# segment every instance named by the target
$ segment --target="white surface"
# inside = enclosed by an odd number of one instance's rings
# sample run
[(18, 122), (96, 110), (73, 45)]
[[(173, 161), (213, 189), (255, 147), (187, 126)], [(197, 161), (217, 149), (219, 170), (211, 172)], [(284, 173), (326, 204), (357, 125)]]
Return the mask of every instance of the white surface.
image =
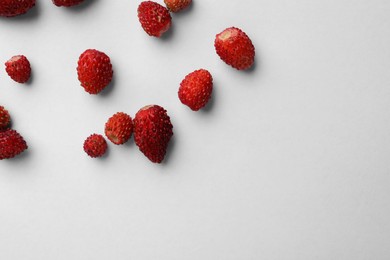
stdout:
[[(141, 260), (258, 259), (390, 259), (390, 115), (390, 35), (390, 2), (386, 0), (298, 0), (194, 1), (193, 8), (173, 17), (174, 27), (169, 36), (162, 39), (151, 38), (141, 29), (136, 14), (139, 1), (111, 1), (97, 0), (76, 9), (57, 8), (49, 1), (39, 0), (34, 11), (25, 17), (0, 20), (0, 61), (4, 62), (14, 54), (24, 54), (30, 59), (34, 73), (31, 85), (19, 85), (8, 78), (4, 69), (0, 70), (0, 103), (9, 109), (16, 129), (24, 135), (29, 144), (29, 151), (18, 159), (0, 162), (0, 259), (14, 260), (27, 259), (137, 259)], [(161, 165), (152, 164), (140, 153), (132, 140), (128, 145), (117, 147), (110, 144), (108, 157), (102, 160), (89, 159), (82, 150), (83, 140), (93, 132), (103, 133), (104, 123), (114, 112), (121, 111), (134, 115), (140, 107), (153, 103), (164, 105), (172, 119), (175, 136), (166, 162)], [(256, 67), (252, 72), (239, 72), (224, 64), (215, 53), (213, 43), (215, 34), (230, 26), (240, 27), (251, 37), (257, 50)], [(115, 73), (114, 87), (103, 95), (89, 96), (79, 85), (75, 68), (79, 56), (86, 48), (95, 48), (105, 52), (111, 57)], [(213, 102), (207, 110), (196, 113), (181, 104), (177, 97), (178, 84), (186, 74), (198, 68), (209, 68), (215, 79)]]

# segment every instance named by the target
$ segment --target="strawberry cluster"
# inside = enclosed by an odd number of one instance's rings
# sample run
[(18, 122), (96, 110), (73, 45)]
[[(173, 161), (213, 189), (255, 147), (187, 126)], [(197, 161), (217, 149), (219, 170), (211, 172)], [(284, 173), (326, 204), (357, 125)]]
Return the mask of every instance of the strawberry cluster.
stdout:
[[(106, 123), (104, 132), (107, 138), (115, 145), (121, 145), (127, 142), (134, 133), (134, 139), (141, 152), (151, 161), (155, 163), (161, 163), (165, 156), (169, 142), (173, 134), (173, 127), (167, 112), (163, 107), (156, 105), (149, 105), (140, 109), (135, 115), (134, 120), (127, 114), (123, 112), (119, 112), (110, 117)], [(103, 156), (105, 153), (107, 148), (107, 144), (103, 136), (98, 134), (93, 134), (84, 141), (84, 150), (90, 157), (94, 158)]]
[(11, 128), (11, 118), (8, 111), (2, 106), (0, 106), (0, 160), (12, 158), (20, 154), (28, 148), (27, 144), (23, 137), (15, 130)]
[[(21, 15), (27, 13), (30, 9), (34, 7), (36, 3), (36, 0), (1, 0), (0, 3), (0, 16), (8, 17), (12, 17)], [(62, 6), (65, 7), (69, 7), (77, 5), (85, 1), (83, 0), (52, 0), (53, 4), (60, 7)]]
[[(129, 115), (123, 112), (119, 112), (111, 116), (105, 124), (104, 132), (107, 139), (117, 146), (128, 142), (134, 133), (134, 140), (140, 151), (151, 161), (155, 163), (161, 163), (164, 159), (169, 143), (173, 134), (173, 127), (169, 116), (164, 108), (158, 105), (150, 105), (142, 108), (136, 113), (134, 119)], [(239, 28), (229, 27), (216, 35), (214, 42), (215, 51), (225, 63), (238, 70), (246, 70), (251, 68), (255, 61), (255, 49), (249, 36)], [(87, 93), (97, 95), (110, 85), (114, 73), (110, 58), (106, 53), (95, 49), (88, 49), (79, 56), (77, 64), (77, 76), (80, 84)], [(191, 6), (192, 0), (164, 0), (165, 6), (152, 1), (142, 1), (139, 5), (137, 10), (138, 18), (142, 28), (149, 36), (160, 37), (169, 30), (172, 24), (172, 18), (171, 13), (179, 12)], [(178, 97), (181, 103), (187, 106), (193, 111), (197, 111), (205, 107), (211, 98), (213, 90), (213, 77), (207, 69), (198, 69), (185, 76), (179, 85), (178, 92)], [(11, 158), (27, 149), (27, 145), (22, 136), (14, 130), (10, 130), (10, 117), (8, 111), (0, 105), (0, 159)], [(15, 55), (5, 63), (7, 73), (13, 80), (19, 83), (27, 83), (31, 76), (31, 68), (30, 63), (24, 55)], [(24, 14), (35, 5), (35, 0), (1, 0), (0, 5), (0, 16), (10, 17)], [(84, 142), (83, 149), (92, 158), (102, 157), (106, 152), (108, 147), (106, 140), (103, 135), (94, 133), (90, 135)], [(69, 7), (81, 4), (84, 0), (52, 0), (53, 4), (60, 7)]]

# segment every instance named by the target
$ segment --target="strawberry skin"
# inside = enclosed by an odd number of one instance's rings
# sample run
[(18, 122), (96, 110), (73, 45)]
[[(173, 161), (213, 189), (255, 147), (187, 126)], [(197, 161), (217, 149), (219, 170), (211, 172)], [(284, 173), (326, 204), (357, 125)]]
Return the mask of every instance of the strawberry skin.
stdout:
[(213, 87), (213, 80), (212, 76), (209, 71), (203, 69), (199, 69), (187, 75), (183, 80), (180, 85), (178, 93), (179, 98), (182, 103), (186, 105), (194, 111), (197, 111), (205, 106), (209, 100), (211, 96)]
[(105, 134), (110, 141), (118, 145), (126, 143), (130, 138), (133, 132), (133, 122), (131, 117), (127, 114), (122, 112), (118, 112), (108, 119), (108, 120), (105, 125)]
[(157, 3), (152, 1), (142, 1), (138, 7), (138, 17), (142, 27), (147, 34), (155, 37), (159, 37), (170, 28), (171, 24), (171, 16), (168, 9)]
[(108, 56), (104, 53), (94, 49), (88, 49), (80, 55), (77, 68), (78, 78), (81, 84), (85, 91), (91, 94), (98, 94), (111, 82), (113, 75), (112, 65)]
[(66, 7), (70, 7), (76, 5), (77, 5), (83, 2), (85, 0), (52, 0), (52, 1), (55, 5), (60, 7), (62, 6)]
[(224, 62), (230, 65), (238, 70), (244, 70), (248, 69), (253, 65), (254, 61), (255, 53), (255, 49), (250, 38), (240, 28), (231, 27), (226, 29), (220, 33), (216, 35), (215, 44), (214, 42), (215, 48), (217, 53)]
[(134, 121), (134, 139), (141, 152), (151, 161), (154, 163), (161, 163), (165, 156), (168, 145), (170, 140), (173, 135), (173, 127), (171, 123), (170, 118), (167, 114), (167, 111), (163, 107), (156, 105), (151, 105), (140, 109), (135, 116)]
[(6, 69), (7, 74), (15, 81), (19, 83), (26, 83), (29, 79), (31, 75), (31, 68), (30, 63), (26, 57), (22, 55), (18, 55), (14, 56), (5, 63)]
[(0, 106), (0, 131), (6, 130), (9, 127), (11, 118), (10, 117), (9, 112), (2, 106)]
[(13, 158), (14, 157), (20, 154), (28, 148), (27, 144), (21, 135), (16, 131), (11, 129), (7, 129), (7, 130), (0, 132), (0, 160)]
[(178, 12), (188, 7), (192, 2), (192, 0), (164, 0), (165, 3), (169, 11), (174, 12)]
[(11, 17), (24, 14), (29, 10), (35, 5), (35, 0), (0, 0), (0, 16)]
[(83, 146), (84, 150), (90, 157), (95, 158), (100, 157), (104, 155), (107, 149), (107, 143), (103, 136), (98, 134), (92, 134), (84, 141), (84, 145)]

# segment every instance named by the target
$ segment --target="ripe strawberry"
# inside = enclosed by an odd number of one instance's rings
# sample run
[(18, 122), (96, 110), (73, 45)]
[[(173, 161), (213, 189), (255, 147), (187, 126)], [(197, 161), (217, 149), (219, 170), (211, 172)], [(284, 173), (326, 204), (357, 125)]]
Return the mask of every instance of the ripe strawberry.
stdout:
[(52, 0), (52, 1), (55, 5), (61, 7), (59, 6), (70, 7), (76, 5), (77, 5), (83, 2), (85, 0)]
[(28, 148), (27, 144), (21, 135), (16, 131), (11, 129), (7, 129), (7, 130), (0, 132), (0, 160), (13, 158), (14, 157), (18, 155)]
[(205, 106), (209, 100), (211, 96), (213, 87), (213, 80), (212, 76), (208, 71), (204, 69), (200, 69), (193, 72), (187, 75), (183, 80), (180, 85), (178, 93), (179, 98), (181, 102), (191, 108), (192, 110), (197, 111)]
[(28, 60), (25, 56), (21, 55), (18, 55), (14, 56), (5, 63), (6, 69), (6, 71), (11, 78), (15, 81), (19, 83), (25, 83), (29, 80), (31, 73), (31, 68), (30, 64)]
[(104, 155), (107, 149), (107, 145), (106, 141), (102, 135), (96, 134), (92, 134), (84, 141), (84, 145), (83, 146), (84, 150), (90, 157), (95, 158), (100, 157)]
[(173, 127), (171, 123), (170, 118), (167, 114), (167, 111), (163, 107), (156, 105), (150, 105), (143, 108), (139, 110), (135, 116), (134, 121), (134, 136), (135, 142), (139, 148), (142, 153), (151, 161), (155, 163), (161, 163), (164, 159), (169, 142), (173, 134)]
[(149, 36), (159, 37), (170, 28), (171, 24), (171, 16), (168, 9), (157, 3), (152, 1), (143, 1), (138, 7), (138, 17), (142, 27)]
[(119, 112), (115, 114), (110, 118), (109, 118), (105, 125), (105, 133), (108, 139), (115, 144), (119, 145), (123, 144), (129, 140), (133, 132), (133, 122), (131, 117), (125, 113), (121, 112)]
[(104, 53), (94, 49), (88, 49), (80, 55), (77, 70), (78, 74), (78, 78), (81, 84), (85, 91), (91, 94), (98, 94), (111, 82), (113, 75), (112, 65), (108, 56)]
[(10, 116), (8, 111), (2, 106), (0, 106), (0, 131), (4, 130), (8, 128), (10, 124)]
[(217, 53), (224, 62), (230, 65), (238, 70), (244, 70), (249, 68), (253, 65), (254, 61), (255, 53), (255, 49), (249, 37), (243, 31), (235, 27), (231, 27), (226, 29), (222, 32), (216, 35), (215, 44), (215, 48)]
[(19, 15), (24, 14), (29, 10), (35, 5), (35, 0), (1, 0), (0, 3), (0, 16), (11, 17), (13, 17)]
[(169, 11), (174, 12), (178, 12), (186, 8), (191, 4), (192, 0), (164, 0), (164, 1), (166, 5), (169, 10)]

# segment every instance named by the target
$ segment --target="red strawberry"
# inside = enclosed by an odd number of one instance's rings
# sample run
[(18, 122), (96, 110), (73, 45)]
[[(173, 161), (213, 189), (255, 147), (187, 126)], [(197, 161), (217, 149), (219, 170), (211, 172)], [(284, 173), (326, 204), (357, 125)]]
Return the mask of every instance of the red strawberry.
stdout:
[(5, 63), (6, 69), (6, 71), (11, 78), (15, 81), (19, 83), (25, 83), (29, 80), (31, 73), (31, 68), (30, 64), (28, 60), (25, 56), (21, 55), (18, 55), (14, 56)]
[(77, 5), (83, 2), (85, 0), (52, 0), (55, 5), (58, 6), (70, 7), (76, 5)]
[(133, 122), (131, 117), (125, 113), (121, 112), (119, 112), (115, 114), (106, 122), (105, 127), (105, 133), (108, 139), (115, 144), (119, 145), (123, 144), (129, 140), (133, 132)]
[(35, 5), (35, 0), (0, 0), (0, 16), (11, 17), (19, 15), (24, 14)]
[(80, 55), (77, 70), (78, 74), (78, 78), (81, 84), (85, 91), (91, 94), (98, 94), (111, 82), (113, 75), (112, 65), (108, 56), (104, 53), (94, 49), (89, 49)]
[(10, 124), (10, 116), (8, 111), (2, 106), (0, 106), (0, 131), (4, 130), (8, 128)]
[(159, 37), (170, 28), (171, 24), (171, 17), (168, 9), (157, 3), (152, 1), (143, 1), (138, 7), (138, 17), (141, 24), (146, 33), (152, 36)]
[(135, 142), (139, 148), (142, 153), (151, 161), (155, 163), (161, 163), (164, 159), (169, 142), (173, 134), (173, 127), (171, 123), (170, 118), (167, 114), (166, 110), (160, 106), (156, 105), (151, 105), (143, 108), (139, 110), (135, 116), (134, 121), (134, 136)]
[(201, 69), (193, 72), (187, 75), (183, 80), (180, 85), (178, 93), (179, 98), (181, 102), (191, 108), (192, 110), (197, 111), (205, 106), (209, 100), (211, 96), (213, 87), (213, 79), (211, 74), (207, 70)]
[(104, 155), (107, 149), (107, 145), (106, 141), (102, 135), (96, 134), (91, 134), (85, 141), (83, 146), (84, 150), (90, 157), (95, 158), (100, 157)]
[(0, 160), (13, 158), (14, 157), (18, 155), (28, 148), (27, 144), (21, 135), (16, 131), (11, 129), (8, 129), (0, 133)]
[(241, 30), (235, 27), (231, 27), (226, 29), (222, 32), (216, 35), (215, 44), (215, 48), (217, 53), (224, 62), (239, 70), (244, 70), (249, 68), (253, 65), (254, 61), (255, 53), (255, 49), (249, 37)]
[(191, 4), (192, 0), (164, 0), (164, 1), (166, 5), (169, 10), (169, 11), (174, 12), (178, 12), (186, 8)]

